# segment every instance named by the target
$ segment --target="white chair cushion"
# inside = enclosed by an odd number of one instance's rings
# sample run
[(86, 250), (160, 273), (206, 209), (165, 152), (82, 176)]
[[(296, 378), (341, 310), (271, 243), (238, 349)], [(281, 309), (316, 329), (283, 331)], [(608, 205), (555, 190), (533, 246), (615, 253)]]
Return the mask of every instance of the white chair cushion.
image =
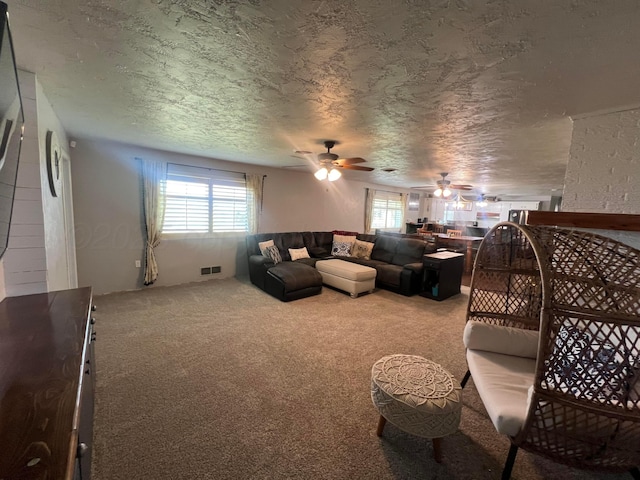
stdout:
[(536, 363), (535, 359), (477, 350), (467, 350), (467, 360), (471, 376), (489, 416), (496, 429), (500, 433), (515, 437), (524, 424), (528, 408), (529, 398), (529, 390), (534, 381)]
[(474, 350), (479, 350), (534, 359), (537, 358), (537, 354), (539, 335), (538, 331), (494, 325), (482, 322), (468, 321), (465, 326), (463, 337), (464, 344), (467, 349)]

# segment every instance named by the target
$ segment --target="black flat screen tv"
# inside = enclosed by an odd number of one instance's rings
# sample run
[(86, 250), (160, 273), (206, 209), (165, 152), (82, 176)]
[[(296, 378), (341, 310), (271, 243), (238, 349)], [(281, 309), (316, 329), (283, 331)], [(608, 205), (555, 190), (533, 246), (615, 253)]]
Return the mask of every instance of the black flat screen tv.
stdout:
[(4, 254), (7, 247), (13, 207), (21, 143), (22, 143), (24, 119), (13, 46), (8, 19), (7, 4), (0, 1), (0, 259)]

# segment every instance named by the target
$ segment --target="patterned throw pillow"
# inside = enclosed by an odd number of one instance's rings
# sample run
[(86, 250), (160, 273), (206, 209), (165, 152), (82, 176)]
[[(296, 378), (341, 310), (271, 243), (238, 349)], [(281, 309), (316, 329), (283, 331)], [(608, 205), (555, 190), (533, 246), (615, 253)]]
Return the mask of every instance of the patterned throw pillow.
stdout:
[(356, 239), (356, 236), (349, 236), (334, 234), (333, 239), (332, 252), (330, 253), (334, 256), (351, 256), (351, 250)]
[(262, 255), (264, 256), (268, 256), (266, 253), (266, 249), (271, 246), (274, 246), (274, 242), (272, 239), (263, 242), (259, 242), (258, 245)]
[(266, 256), (270, 258), (273, 262), (275, 264), (281, 263), (282, 262), (282, 258), (278, 249), (275, 245), (274, 245), (266, 247), (266, 253), (265, 257)]
[(625, 396), (627, 387), (626, 380), (628, 368), (617, 361), (616, 348), (608, 342), (603, 342), (593, 338), (589, 333), (574, 326), (563, 326), (559, 330), (552, 352), (548, 360), (549, 368), (547, 376), (545, 380), (548, 385), (573, 394), (578, 398), (602, 401), (623, 401)]
[(310, 258), (310, 256), (308, 252), (306, 247), (296, 249), (290, 248), (289, 247), (288, 251), (292, 261), (294, 261), (303, 258)]
[(347, 235), (334, 234), (333, 237), (333, 242), (342, 242), (349, 243), (353, 244), (356, 240), (357, 236)]
[(351, 243), (343, 242), (335, 242), (334, 240), (331, 254), (334, 256), (351, 256)]
[(375, 243), (362, 241), (356, 239), (356, 240), (351, 250), (351, 256), (358, 258), (363, 258), (361, 259), (369, 260)]

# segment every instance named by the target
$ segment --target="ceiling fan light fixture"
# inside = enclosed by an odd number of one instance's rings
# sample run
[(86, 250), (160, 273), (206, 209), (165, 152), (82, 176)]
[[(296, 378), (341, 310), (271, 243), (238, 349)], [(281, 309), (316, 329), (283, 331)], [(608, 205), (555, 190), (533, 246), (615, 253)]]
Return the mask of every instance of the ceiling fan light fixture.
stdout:
[(341, 176), (341, 172), (337, 169), (333, 168), (328, 174), (328, 179), (329, 181), (333, 181), (338, 180)]
[(450, 189), (446, 187), (442, 191), (442, 196), (445, 198), (449, 197), (452, 193)]
[(441, 197), (443, 193), (443, 192), (442, 188), (439, 188), (435, 190), (433, 194), (437, 197)]
[(320, 181), (324, 180), (326, 179), (328, 175), (328, 171), (326, 167), (322, 167), (314, 173), (315, 178)]

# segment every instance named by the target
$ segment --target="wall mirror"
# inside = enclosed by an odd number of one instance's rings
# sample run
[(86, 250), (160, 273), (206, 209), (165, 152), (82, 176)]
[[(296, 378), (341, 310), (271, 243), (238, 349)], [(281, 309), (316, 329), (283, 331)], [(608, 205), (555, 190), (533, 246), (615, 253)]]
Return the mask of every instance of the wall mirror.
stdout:
[(8, 243), (20, 151), (22, 140), (24, 119), (13, 46), (8, 19), (7, 6), (4, 2), (0, 2), (0, 258), (5, 253)]

